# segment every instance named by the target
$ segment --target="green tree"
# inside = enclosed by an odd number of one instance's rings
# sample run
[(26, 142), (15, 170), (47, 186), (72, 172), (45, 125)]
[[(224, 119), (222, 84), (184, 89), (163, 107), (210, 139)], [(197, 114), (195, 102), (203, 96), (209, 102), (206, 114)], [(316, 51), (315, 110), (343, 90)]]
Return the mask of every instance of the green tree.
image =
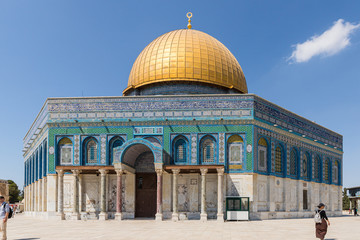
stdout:
[(10, 180), (8, 180), (9, 186), (9, 201), (10, 203), (14, 203), (22, 200), (22, 198), (20, 194), (21, 194), (21, 192), (18, 187), (16, 183), (14, 181)]
[(347, 191), (345, 187), (343, 191), (342, 205), (342, 209), (345, 210), (349, 210), (350, 206), (350, 200), (346, 193)]

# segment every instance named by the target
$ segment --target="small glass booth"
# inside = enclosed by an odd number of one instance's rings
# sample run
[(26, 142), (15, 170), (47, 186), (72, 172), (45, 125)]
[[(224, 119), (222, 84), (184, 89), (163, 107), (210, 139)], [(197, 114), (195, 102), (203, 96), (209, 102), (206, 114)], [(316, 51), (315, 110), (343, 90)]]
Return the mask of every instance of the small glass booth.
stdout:
[(229, 221), (233, 220), (237, 221), (242, 220), (249, 220), (249, 197), (232, 197), (228, 196), (230, 197), (226, 197), (226, 220)]

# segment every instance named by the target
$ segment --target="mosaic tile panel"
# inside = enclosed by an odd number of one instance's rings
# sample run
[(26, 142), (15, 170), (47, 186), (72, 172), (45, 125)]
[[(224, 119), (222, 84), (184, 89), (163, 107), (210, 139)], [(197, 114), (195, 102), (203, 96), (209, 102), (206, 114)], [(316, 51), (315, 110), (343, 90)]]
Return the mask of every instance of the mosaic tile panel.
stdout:
[(74, 135), (74, 164), (78, 165), (79, 163), (80, 165), (80, 135)]
[(196, 164), (197, 162), (197, 135), (195, 134), (191, 134), (191, 163)]
[(105, 164), (106, 162), (106, 136), (105, 134), (101, 134), (100, 137), (100, 160), (101, 164)]
[(288, 177), (290, 174), (290, 147), (291, 146), (287, 145), (286, 150), (286, 170)]
[(225, 133), (219, 133), (219, 163), (224, 163), (225, 161)]

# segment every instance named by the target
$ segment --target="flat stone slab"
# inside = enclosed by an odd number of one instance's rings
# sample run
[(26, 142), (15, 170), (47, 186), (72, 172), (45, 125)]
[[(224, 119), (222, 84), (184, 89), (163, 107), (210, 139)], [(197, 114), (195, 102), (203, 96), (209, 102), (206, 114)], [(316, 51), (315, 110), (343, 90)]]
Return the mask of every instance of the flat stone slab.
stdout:
[[(268, 240), (291, 239), (305, 240), (310, 239), (315, 239), (315, 225), (312, 218), (300, 219), (292, 219), (270, 220), (242, 222), (229, 222), (221, 223), (210, 220), (206, 222), (202, 222), (198, 220), (190, 220), (174, 222), (170, 221), (158, 222), (154, 220), (127, 220), (119, 221), (111, 220), (103, 221), (93, 220), (83, 221), (69, 220), (65, 221), (55, 220), (43, 220), (25, 216), (21, 213), (8, 221), (8, 240), (43, 239), (60, 239), (64, 240), (77, 239), (117, 239), (148, 239), (165, 240), (174, 239), (199, 240), (203, 239), (208, 240), (219, 240), (224, 239), (237, 240), (241, 239), (252, 240), (258, 240), (263, 239)], [(347, 216), (330, 218), (331, 224), (326, 239), (331, 240), (351, 240), (360, 239), (360, 217)]]

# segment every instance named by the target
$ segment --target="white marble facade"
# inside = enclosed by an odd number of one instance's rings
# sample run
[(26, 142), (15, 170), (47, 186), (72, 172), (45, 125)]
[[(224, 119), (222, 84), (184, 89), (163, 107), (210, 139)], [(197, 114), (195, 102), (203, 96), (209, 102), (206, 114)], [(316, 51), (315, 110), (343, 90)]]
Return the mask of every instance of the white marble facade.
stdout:
[[(297, 218), (312, 216), (316, 205), (322, 201), (327, 207), (327, 215), (332, 216), (341, 215), (341, 186), (331, 185), (256, 174), (225, 174), (223, 179), (222, 192), (225, 212), (225, 196), (243, 196), (250, 197), (250, 219)], [(56, 175), (49, 175), (46, 179), (30, 185), (25, 188), (26, 208), (26, 215), (41, 216), (45, 218), (57, 217), (58, 204), (57, 200), (58, 194)], [(201, 205), (201, 175), (197, 173), (178, 174), (177, 186), (178, 214), (179, 220), (192, 219), (200, 219)], [(100, 175), (92, 174), (93, 175), (80, 174), (79, 187), (79, 205), (80, 219), (97, 219), (100, 212)], [(122, 190), (122, 211), (124, 219), (131, 219), (135, 217), (135, 174), (127, 173), (122, 176), (123, 181)], [(209, 172), (206, 176), (206, 210), (208, 219), (216, 219), (218, 198), (217, 190), (218, 184), (218, 174)], [(162, 205), (163, 219), (171, 219), (173, 208), (173, 178), (171, 173), (163, 172)], [(114, 219), (116, 211), (116, 174), (107, 174), (106, 181), (106, 207), (109, 219)], [(71, 219), (73, 204), (73, 174), (64, 174), (64, 207), (65, 219)], [(304, 193), (307, 193), (307, 209), (304, 209)]]

